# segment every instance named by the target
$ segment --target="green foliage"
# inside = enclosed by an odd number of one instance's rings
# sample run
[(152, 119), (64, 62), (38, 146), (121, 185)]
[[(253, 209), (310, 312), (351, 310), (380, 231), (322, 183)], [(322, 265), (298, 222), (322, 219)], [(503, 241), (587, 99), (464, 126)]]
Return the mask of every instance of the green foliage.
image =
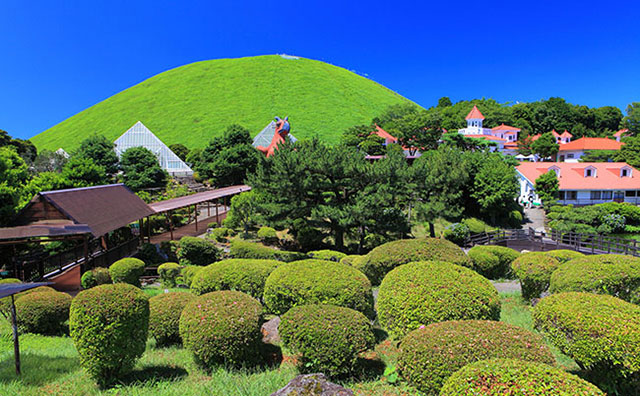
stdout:
[(221, 290), (233, 290), (245, 293), (257, 299), (262, 297), (266, 280), (271, 273), (281, 262), (274, 260), (246, 259), (228, 259), (210, 265), (205, 267), (195, 275), (191, 284), (191, 289), (198, 295)]
[(212, 243), (201, 238), (185, 236), (179, 240), (179, 247), (177, 251), (177, 256), (181, 265), (194, 265), (203, 266), (208, 265), (219, 260), (223, 252)]
[(103, 168), (110, 175), (114, 175), (118, 170), (118, 159), (114, 150), (114, 143), (106, 138), (102, 135), (93, 135), (83, 140), (74, 156), (74, 157), (87, 158), (97, 165)]
[(413, 330), (433, 323), (450, 320), (483, 319), (498, 320), (500, 316), (500, 301), (497, 291), (490, 282), (470, 269), (444, 262), (426, 261), (401, 265), (390, 272), (384, 279), (380, 287), (377, 304), (378, 319), (383, 328), (387, 330), (392, 337), (400, 339)]
[(310, 251), (307, 253), (310, 258), (320, 260), (339, 262), (345, 257), (348, 256), (344, 253), (340, 252), (326, 249), (327, 250), (322, 250)]
[(231, 207), (224, 221), (224, 226), (232, 228), (240, 228), (244, 230), (245, 235), (248, 233), (249, 229), (255, 226), (260, 219), (258, 212), (258, 206), (261, 201), (261, 197), (253, 190), (234, 195), (231, 199)]
[(109, 273), (113, 283), (127, 283), (139, 287), (140, 285), (140, 278), (144, 272), (145, 265), (143, 261), (135, 258), (124, 258), (117, 261), (109, 267)]
[(306, 305), (293, 308), (283, 315), (279, 327), (279, 333), (285, 346), (293, 352), (300, 355), (298, 362), (299, 370), (304, 373), (312, 373), (321, 372), (331, 377), (342, 376), (352, 374), (357, 362), (358, 354), (372, 348), (375, 343), (375, 339), (370, 321), (360, 312), (347, 308), (331, 305)]
[(221, 243), (226, 242), (228, 237), (232, 235), (232, 231), (228, 228), (224, 227), (220, 227), (218, 228), (214, 228), (208, 232), (207, 236), (208, 238)]
[(551, 132), (546, 132), (541, 135), (538, 139), (534, 141), (531, 145), (532, 152), (537, 155), (544, 160), (549, 160), (554, 161), (559, 149), (559, 145), (556, 141), (556, 139)]
[(511, 264), (521, 253), (506, 247), (493, 245), (485, 246), (478, 245), (473, 247), (468, 251), (468, 255), (471, 259), (473, 263), (473, 269), (480, 274), (490, 279), (498, 279), (511, 277)]
[(640, 102), (633, 102), (627, 106), (626, 110), (627, 114), (622, 121), (624, 126), (635, 136), (640, 136)]
[(88, 289), (99, 285), (112, 283), (111, 277), (108, 268), (96, 267), (84, 273), (81, 278), (81, 284), (83, 289)]
[(534, 308), (533, 317), (536, 327), (544, 332), (549, 340), (564, 353), (576, 361), (583, 369), (587, 370), (587, 378), (609, 393), (614, 394), (630, 394), (640, 388), (640, 356), (637, 352), (640, 348), (640, 307), (611, 296), (586, 293), (568, 292), (549, 296), (541, 300)]
[(181, 284), (191, 287), (194, 277), (205, 267), (199, 266), (191, 265), (181, 266), (181, 277), (177, 281)]
[(143, 243), (135, 257), (145, 262), (146, 265), (151, 266), (161, 263), (164, 261), (163, 257), (159, 253), (157, 248), (155, 244), (147, 243)]
[(540, 175), (535, 181), (535, 191), (539, 197), (545, 207), (555, 204), (557, 202), (559, 190), (559, 185), (558, 178), (555, 171), (551, 170), (547, 172)]
[(290, 262), (308, 258), (305, 254), (297, 252), (292, 252), (271, 248), (258, 243), (256, 243), (235, 239), (231, 241), (229, 256), (233, 258), (261, 259), (272, 260), (276, 260), (286, 262)]
[(45, 172), (54, 172), (58, 173), (61, 172), (68, 159), (66, 156), (61, 153), (45, 149), (38, 154), (33, 163), (33, 167), (36, 173), (39, 174)]
[(608, 202), (608, 203), (599, 204), (581, 207), (575, 207), (571, 205), (565, 206), (553, 206), (547, 216), (552, 221), (548, 222), (551, 229), (561, 232), (594, 233), (605, 234), (627, 232), (634, 232), (635, 228), (640, 224), (640, 207), (627, 203)]
[(62, 170), (61, 177), (67, 181), (67, 184), (75, 188), (80, 187), (87, 187), (108, 184), (108, 178), (103, 167), (98, 165), (88, 158), (80, 157), (72, 157), (64, 166)]
[(564, 249), (559, 249), (555, 250), (551, 250), (544, 253), (554, 258), (562, 264), (574, 259), (584, 257), (584, 254), (576, 251)]
[(560, 262), (554, 258), (542, 252), (529, 252), (521, 255), (511, 263), (511, 267), (514, 273), (519, 280), (522, 288), (522, 294), (523, 298), (528, 299), (540, 298), (538, 297), (549, 288), (551, 274), (560, 266)]
[(66, 327), (65, 323), (69, 317), (69, 310), (72, 299), (68, 294), (54, 291), (43, 291), (41, 292), (35, 292), (20, 296), (15, 303), (19, 330), (24, 333), (32, 333), (50, 335), (55, 335), (63, 332)]
[(160, 166), (157, 157), (149, 150), (141, 146), (127, 149), (121, 156), (120, 161), (121, 168), (124, 173), (124, 184), (135, 192), (145, 189), (152, 188), (164, 187), (167, 182), (168, 174)]
[(426, 261), (431, 260), (448, 262), (468, 267), (472, 267), (472, 262), (462, 250), (454, 244), (444, 239), (427, 238), (423, 239), (399, 240), (384, 244), (374, 249), (366, 255), (364, 259), (358, 262), (357, 268), (364, 272), (365, 274), (374, 285), (378, 285), (386, 274), (394, 268), (400, 265), (416, 261)]
[(28, 182), (28, 169), (24, 161), (12, 148), (0, 147), (0, 225), (5, 225), (11, 220), (16, 213), (19, 205), (23, 187)]
[(342, 264), (356, 267), (356, 261), (360, 260), (365, 256), (359, 255), (346, 255), (340, 259), (338, 263)]
[(181, 274), (181, 267), (178, 263), (168, 262), (158, 266), (157, 271), (160, 278), (161, 282), (164, 287), (175, 287), (176, 285), (178, 276)]
[(398, 367), (404, 379), (421, 391), (429, 395), (437, 395), (445, 382), (451, 375), (468, 364), (482, 360), (496, 358), (516, 359), (554, 365), (555, 359), (542, 338), (533, 332), (501, 322), (489, 321), (466, 320), (436, 323), (413, 331), (404, 338), (400, 345), (401, 351), (398, 362)]
[(170, 150), (176, 154), (182, 161), (186, 161), (190, 153), (190, 150), (184, 145), (180, 143), (175, 143), (168, 146)]
[(440, 392), (440, 396), (469, 396), (481, 394), (487, 396), (522, 395), (539, 395), (552, 394), (556, 396), (604, 396), (606, 395), (595, 386), (575, 375), (570, 374), (563, 370), (544, 364), (524, 361), (516, 359), (491, 359), (468, 364), (448, 378)]
[(262, 306), (257, 300), (243, 293), (235, 291), (216, 291), (195, 298), (185, 307), (180, 318), (179, 331), (185, 348), (192, 352), (197, 362), (208, 368), (218, 364), (226, 364), (234, 366), (253, 362), (256, 358), (258, 346), (261, 340), (260, 328), (262, 315)]
[(490, 231), (491, 227), (483, 221), (477, 218), (472, 217), (463, 219), (461, 223), (468, 227), (471, 234), (477, 234)]
[(452, 242), (459, 246), (462, 246), (470, 235), (470, 229), (466, 224), (462, 223), (454, 223), (445, 229), (443, 233), (443, 237), (447, 240)]
[(171, 292), (160, 294), (149, 299), (149, 332), (156, 340), (156, 344), (160, 346), (164, 346), (181, 342), (179, 331), (179, 325), (181, 314), (185, 306), (196, 297), (188, 292)]
[(608, 294), (632, 303), (640, 304), (640, 258), (623, 255), (604, 254), (606, 255), (592, 255), (574, 259), (559, 267), (551, 276), (549, 291), (552, 293), (573, 292), (587, 292), (599, 294)]
[(374, 316), (371, 284), (364, 274), (352, 267), (338, 263), (309, 259), (281, 265), (272, 272), (266, 280), (263, 298), (265, 305), (269, 312), (281, 315), (294, 306), (309, 304), (328, 304), (341, 306), (354, 309), (363, 313), (369, 317)]
[(81, 364), (92, 378), (101, 386), (108, 385), (121, 378), (133, 368), (137, 359), (143, 354), (146, 346), (149, 316), (149, 304), (147, 296), (139, 289), (133, 286), (125, 284), (115, 284), (111, 285), (101, 285), (81, 292), (72, 300), (69, 320), (70, 334), (80, 357)]
[(498, 218), (504, 213), (510, 212), (512, 207), (519, 192), (519, 184), (516, 177), (516, 169), (511, 165), (506, 163), (501, 156), (493, 154), (487, 157), (483, 162), (474, 178), (472, 198), (476, 199), (482, 214), (490, 217), (493, 224), (496, 224)]
[(177, 252), (179, 245), (179, 241), (170, 240), (172, 241), (165, 241), (160, 243), (160, 251), (166, 255), (169, 262), (178, 262)]
[(257, 234), (258, 237), (263, 243), (268, 244), (273, 244), (277, 242), (278, 241), (278, 237), (275, 229), (271, 227), (262, 226), (258, 231)]

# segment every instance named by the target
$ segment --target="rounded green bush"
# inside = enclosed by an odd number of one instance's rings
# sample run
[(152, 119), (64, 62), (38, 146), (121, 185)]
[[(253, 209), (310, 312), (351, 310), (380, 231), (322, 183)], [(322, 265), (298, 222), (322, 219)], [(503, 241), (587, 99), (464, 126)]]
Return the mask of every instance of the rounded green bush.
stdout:
[(257, 299), (262, 297), (266, 280), (271, 273), (281, 262), (274, 260), (246, 259), (228, 259), (210, 265), (204, 268), (196, 274), (191, 285), (191, 289), (198, 295), (220, 290), (234, 290), (246, 293)]
[(498, 320), (500, 316), (500, 300), (497, 290), (489, 281), (470, 269), (444, 262), (417, 262), (400, 266), (391, 271), (384, 279), (380, 287), (377, 304), (378, 319), (383, 328), (387, 330), (392, 337), (399, 339), (414, 329), (437, 322), (452, 320), (477, 319), (487, 319)]
[(15, 301), (18, 326), (21, 332), (48, 335), (56, 335), (64, 332), (66, 327), (65, 323), (69, 318), (69, 311), (72, 299), (68, 294), (54, 291), (42, 291), (27, 294), (20, 297)]
[(87, 289), (103, 284), (107, 284), (112, 283), (111, 277), (107, 268), (100, 267), (96, 267), (84, 273), (81, 278), (81, 284), (83, 289)]
[(261, 334), (260, 330), (262, 313), (262, 307), (259, 301), (244, 293), (235, 291), (216, 291), (199, 296), (192, 300), (184, 309), (180, 318), (179, 332), (185, 348), (192, 352), (197, 361), (207, 367), (217, 364), (229, 364), (234, 366), (253, 362), (257, 357)]
[(511, 265), (513, 261), (519, 257), (521, 253), (511, 248), (497, 245), (489, 245), (484, 247), (492, 253), (497, 256), (500, 261), (500, 269), (505, 272), (498, 275), (499, 277), (510, 278), (513, 276), (511, 269)]
[(306, 305), (293, 308), (282, 316), (278, 329), (284, 345), (299, 356), (299, 370), (304, 373), (321, 372), (329, 376), (334, 377), (352, 373), (356, 365), (358, 354), (374, 346), (375, 339), (370, 321), (360, 312), (348, 308), (331, 305)]
[(565, 354), (572, 358), (589, 373), (591, 382), (601, 385), (602, 389), (608, 392), (613, 388), (617, 388), (618, 394), (626, 394), (624, 388), (633, 389), (640, 389), (640, 306), (626, 302), (613, 296), (576, 292), (568, 292), (551, 295), (542, 299), (535, 307), (533, 313), (534, 324), (547, 335), (548, 339)]
[(445, 381), (454, 373), (469, 363), (492, 358), (511, 358), (554, 365), (555, 359), (542, 338), (533, 332), (502, 322), (469, 320), (470, 321), (452, 321), (436, 323), (410, 332), (401, 342), (398, 369), (403, 378), (418, 389), (429, 395), (437, 395)]
[(221, 228), (215, 228), (208, 232), (207, 237), (218, 242), (225, 242), (227, 239), (227, 237), (231, 236), (231, 231), (229, 228), (223, 227), (219, 227)]
[(216, 247), (214, 243), (201, 238), (186, 236), (180, 239), (178, 248), (176, 253), (181, 265), (192, 265), (203, 266), (208, 265), (219, 260), (223, 251)]
[(377, 247), (367, 254), (363, 260), (359, 261), (357, 267), (368, 277), (372, 284), (378, 285), (387, 273), (397, 266), (411, 262), (432, 260), (448, 262), (468, 267), (472, 267), (472, 262), (462, 250), (462, 249), (453, 243), (444, 239), (430, 238), (421, 239), (399, 240), (387, 243)]
[(564, 263), (570, 260), (578, 258), (585, 257), (584, 254), (576, 251), (565, 249), (559, 249), (553, 250), (546, 252), (546, 254), (554, 258), (560, 262), (560, 263)]
[(500, 259), (484, 246), (474, 246), (468, 251), (468, 255), (473, 263), (473, 270), (490, 279), (496, 279), (500, 277), (495, 275), (504, 272), (500, 270)]
[(351, 266), (355, 266), (355, 262), (359, 260), (363, 259), (364, 256), (360, 255), (347, 255), (340, 259), (339, 263)]
[(81, 364), (93, 379), (103, 386), (111, 383), (130, 371), (134, 366), (136, 361), (144, 352), (146, 345), (149, 317), (149, 304), (148, 297), (138, 288), (128, 284), (119, 283), (98, 286), (82, 291), (72, 300), (69, 321), (70, 333), (80, 357)]
[(271, 227), (263, 226), (258, 230), (257, 235), (260, 240), (264, 243), (268, 244), (272, 244), (278, 241), (278, 238), (277, 233), (275, 229)]
[(140, 277), (144, 274), (145, 264), (142, 260), (134, 258), (124, 258), (117, 261), (109, 267), (109, 273), (113, 283), (127, 283), (135, 286), (140, 287)]
[(566, 396), (605, 396), (605, 394), (594, 385), (575, 375), (570, 374), (563, 370), (544, 364), (524, 361), (516, 359), (491, 359), (476, 362), (465, 366), (451, 376), (445, 383), (440, 392), (440, 396), (473, 396), (477, 395), (494, 396), (532, 396), (543, 395)]
[(342, 252), (325, 249), (326, 250), (320, 250), (310, 251), (307, 253), (310, 258), (314, 259), (330, 261), (339, 262), (348, 255)]
[(592, 255), (572, 260), (561, 266), (552, 274), (549, 289), (551, 293), (556, 293), (574, 291), (589, 292), (599, 294), (608, 294), (629, 302), (636, 304), (640, 303), (640, 258), (626, 255)]
[(308, 258), (308, 255), (298, 252), (293, 252), (275, 249), (258, 243), (251, 242), (235, 239), (230, 242), (230, 249), (229, 256), (233, 258), (264, 259), (278, 260), (284, 262), (291, 262)]
[(363, 313), (370, 318), (374, 316), (371, 284), (364, 274), (352, 267), (337, 263), (319, 260), (308, 259), (282, 265), (275, 269), (266, 280), (263, 299), (268, 311), (275, 314), (283, 314), (294, 306), (312, 304), (327, 304), (341, 306), (354, 309)]
[(181, 342), (179, 331), (179, 322), (182, 311), (187, 304), (196, 297), (188, 292), (171, 292), (157, 295), (149, 299), (149, 305), (150, 312), (149, 321), (149, 333), (156, 339), (157, 345), (169, 345)]
[(551, 275), (560, 265), (559, 261), (543, 252), (529, 252), (521, 255), (512, 263), (511, 267), (514, 273), (519, 280), (521, 285), (523, 298), (528, 299), (538, 298), (543, 292), (548, 291)]
[(194, 277), (205, 267), (189, 265), (187, 266), (182, 266), (181, 271), (181, 276), (177, 280), (178, 283), (191, 287)]
[(175, 287), (177, 283), (177, 279), (181, 272), (181, 267), (178, 263), (168, 262), (160, 265), (157, 269), (158, 274), (160, 278), (162, 285), (166, 287)]

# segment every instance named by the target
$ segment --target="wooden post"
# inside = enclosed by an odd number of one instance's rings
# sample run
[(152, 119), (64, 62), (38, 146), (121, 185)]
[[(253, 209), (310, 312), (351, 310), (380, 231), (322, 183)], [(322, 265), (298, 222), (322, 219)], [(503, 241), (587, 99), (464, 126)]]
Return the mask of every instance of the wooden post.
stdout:
[(12, 327), (13, 331), (14, 351), (15, 363), (16, 375), (21, 375), (20, 362), (20, 355), (18, 333), (17, 320), (15, 304), (14, 296), (12, 293), (11, 298), (11, 305)]
[(194, 213), (195, 223), (195, 227), (196, 233), (198, 230), (198, 215), (197, 204), (194, 204)]
[(170, 233), (170, 239), (173, 240), (173, 231), (171, 222), (170, 211), (166, 212), (165, 211), (165, 215), (167, 219), (167, 222)]
[(211, 202), (209, 201), (207, 201), (207, 217), (210, 217), (211, 215), (210, 210)]
[(151, 243), (151, 229), (150, 216), (147, 216), (147, 234), (148, 242)]
[(221, 223), (219, 217), (219, 199), (216, 199), (216, 208), (215, 206), (216, 212), (216, 223), (217, 223), (219, 227)]
[[(83, 244), (84, 256), (84, 271), (88, 270), (89, 269), (88, 266), (89, 263), (88, 258), (89, 255), (88, 250), (88, 237), (86, 236), (85, 235)], [(81, 273), (83, 272), (81, 266)]]
[(141, 244), (144, 243), (144, 224), (143, 219), (140, 219), (139, 222), (139, 228), (140, 238)]

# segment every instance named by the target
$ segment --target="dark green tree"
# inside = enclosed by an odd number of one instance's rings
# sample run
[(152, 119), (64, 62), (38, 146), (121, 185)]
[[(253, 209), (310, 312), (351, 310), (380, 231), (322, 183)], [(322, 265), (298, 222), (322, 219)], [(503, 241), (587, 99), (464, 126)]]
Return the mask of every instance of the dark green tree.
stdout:
[(135, 192), (145, 189), (165, 187), (169, 175), (160, 167), (157, 157), (150, 151), (143, 147), (134, 147), (125, 151), (122, 155), (120, 161), (120, 166), (124, 173), (124, 183)]
[(64, 166), (68, 161), (67, 157), (60, 153), (44, 149), (37, 156), (33, 164), (34, 169), (36, 173), (49, 172), (61, 172)]
[(341, 144), (352, 147), (359, 147), (371, 134), (374, 130), (376, 126), (368, 125), (357, 125), (352, 127), (351, 127), (344, 131), (341, 138)]
[(515, 168), (504, 161), (499, 154), (489, 154), (484, 158), (479, 170), (474, 179), (472, 196), (477, 202), (483, 215), (490, 218), (492, 223), (496, 224), (498, 218), (505, 215), (512, 209), (519, 191), (519, 185), (517, 180)]
[(37, 156), (37, 149), (33, 143), (29, 140), (24, 140), (17, 138), (11, 140), (10, 145), (14, 147), (19, 155), (22, 157), (27, 164), (32, 164)]
[(634, 167), (640, 167), (640, 136), (635, 136), (623, 138), (625, 143), (615, 157), (615, 161), (624, 162)]
[(93, 135), (88, 137), (81, 142), (78, 150), (74, 155), (74, 157), (86, 158), (91, 160), (94, 164), (103, 168), (108, 175), (115, 175), (118, 171), (118, 159), (114, 150), (114, 144), (102, 135), (97, 135)]
[(557, 154), (559, 150), (559, 145), (556, 141), (556, 139), (551, 132), (548, 132), (543, 134), (536, 140), (531, 144), (531, 149), (533, 153), (538, 155), (541, 159), (554, 161)]
[(629, 132), (634, 136), (640, 136), (640, 102), (633, 102), (627, 106), (626, 110), (627, 114), (623, 120), (623, 124), (625, 128), (629, 129)]
[(609, 162), (614, 161), (617, 156), (618, 156), (619, 152), (618, 150), (591, 150), (593, 151), (588, 151), (580, 158), (580, 162)]
[(438, 113), (430, 113), (426, 111), (421, 111), (414, 113), (410, 113), (400, 119), (395, 121), (395, 124), (389, 132), (398, 139), (398, 143), (403, 147), (409, 150), (409, 155), (414, 155), (419, 151), (425, 151), (437, 148), (439, 139), (441, 138), (443, 131), (441, 125), (441, 120)]
[(537, 194), (546, 209), (550, 207), (557, 202), (559, 190), (559, 184), (557, 176), (555, 171), (551, 170), (539, 176), (535, 181), (534, 187)]
[(186, 161), (187, 156), (188, 156), (190, 151), (185, 145), (178, 143), (169, 146), (169, 149), (177, 155), (181, 160)]
[(13, 147), (0, 147), (0, 225), (6, 225), (15, 214), (18, 208), (23, 192), (24, 185), (28, 182), (29, 178), (28, 169), (23, 159), (17, 153)]
[(109, 180), (103, 167), (96, 164), (90, 159), (86, 157), (72, 157), (65, 165), (62, 171), (62, 175), (69, 183), (71, 187), (86, 187), (107, 184)]
[(437, 107), (441, 107), (440, 108), (444, 107), (448, 107), (452, 106), (452, 103), (450, 98), (448, 97), (441, 97), (438, 101)]

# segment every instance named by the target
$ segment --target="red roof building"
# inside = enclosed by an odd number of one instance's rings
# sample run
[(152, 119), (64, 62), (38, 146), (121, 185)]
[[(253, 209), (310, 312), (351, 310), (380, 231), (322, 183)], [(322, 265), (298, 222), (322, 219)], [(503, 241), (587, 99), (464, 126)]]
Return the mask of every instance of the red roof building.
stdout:
[(484, 120), (485, 118), (479, 110), (475, 104), (474, 106), (465, 119), (468, 120), (474, 119), (475, 120)]

